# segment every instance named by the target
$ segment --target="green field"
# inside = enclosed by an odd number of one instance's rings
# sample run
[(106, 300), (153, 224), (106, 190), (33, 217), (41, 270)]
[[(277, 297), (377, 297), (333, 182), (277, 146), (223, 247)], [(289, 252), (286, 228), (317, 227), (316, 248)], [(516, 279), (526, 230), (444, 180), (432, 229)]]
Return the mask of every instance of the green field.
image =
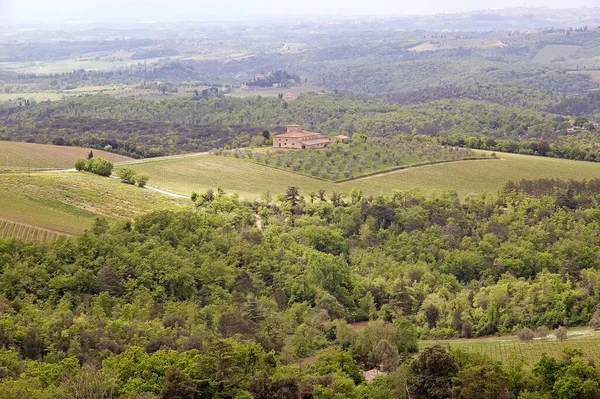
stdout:
[[(28, 166), (33, 170), (38, 169), (65, 169), (74, 168), (75, 161), (79, 158), (86, 158), (90, 150), (89, 148), (63, 146), (7, 141), (0, 141), (0, 171), (27, 170)], [(112, 153), (99, 150), (93, 149), (94, 156), (98, 157), (102, 157), (114, 163), (131, 160), (131, 158)]]
[(50, 241), (55, 240), (63, 234), (57, 232), (23, 224), (0, 219), (0, 238), (18, 238), (27, 241)]
[(347, 194), (352, 188), (358, 188), (368, 195), (389, 195), (394, 190), (405, 190), (418, 189), (426, 193), (454, 190), (463, 198), (471, 194), (486, 192), (495, 193), (509, 180), (546, 178), (571, 179), (585, 179), (600, 178), (600, 163), (596, 163), (511, 154), (498, 154), (498, 158), (484, 161), (462, 161), (411, 168), (341, 183), (327, 182), (235, 158), (202, 155), (146, 160), (130, 164), (136, 171), (148, 174), (151, 178), (152, 185), (188, 196), (193, 191), (200, 191), (221, 186), (226, 192), (237, 192), (244, 198), (258, 198), (267, 191), (273, 194), (283, 194), (288, 186), (298, 186), (303, 195), (323, 187), (329, 195), (334, 191)]
[(564, 58), (565, 61), (570, 59), (570, 55), (581, 48), (581, 46), (569, 45), (546, 45), (537, 53), (533, 61), (538, 62), (544, 63), (556, 61), (561, 58)]
[(510, 355), (519, 355), (524, 357), (527, 363), (532, 364), (537, 362), (543, 353), (545, 353), (556, 358), (560, 358), (565, 348), (575, 348), (583, 350), (584, 358), (597, 362), (600, 361), (600, 333), (595, 331), (575, 330), (569, 332), (567, 339), (563, 341), (558, 341), (553, 335), (543, 339), (537, 338), (531, 342), (523, 342), (514, 337), (483, 338), (481, 339), (465, 339), (434, 341), (432, 340), (420, 341), (419, 346), (421, 350), (428, 347), (438, 344), (449, 349), (460, 349), (469, 352), (479, 352), (499, 361), (505, 362)]
[(34, 173), (29, 176), (25, 174), (0, 174), (0, 218), (14, 222), (42, 228), (65, 234), (79, 234), (90, 227), (98, 214), (111, 218), (132, 218), (139, 214), (159, 209), (174, 209), (184, 207), (187, 202), (148, 190), (120, 183), (117, 179), (104, 178), (87, 173)]

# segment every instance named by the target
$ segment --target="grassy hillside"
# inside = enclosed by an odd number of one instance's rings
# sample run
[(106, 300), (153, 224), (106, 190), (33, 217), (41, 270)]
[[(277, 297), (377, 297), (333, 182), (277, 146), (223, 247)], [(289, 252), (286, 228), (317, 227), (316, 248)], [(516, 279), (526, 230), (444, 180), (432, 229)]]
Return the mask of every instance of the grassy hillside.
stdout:
[(227, 192), (237, 192), (244, 198), (256, 198), (268, 191), (273, 194), (283, 193), (287, 187), (293, 185), (298, 186), (303, 194), (323, 188), (330, 194), (334, 191), (344, 194), (354, 187), (362, 189), (365, 194), (390, 194), (394, 190), (418, 189), (427, 192), (437, 192), (451, 189), (457, 191), (461, 197), (474, 193), (487, 192), (494, 193), (509, 180), (533, 179), (540, 178), (581, 179), (600, 178), (600, 164), (594, 163), (510, 154), (499, 154), (499, 159), (483, 161), (460, 161), (452, 163), (418, 167), (408, 169), (342, 183), (326, 182), (234, 158), (201, 155), (178, 158), (148, 160), (130, 165), (137, 171), (151, 175), (152, 185), (186, 195), (194, 191), (200, 191), (221, 186)]
[(112, 218), (133, 217), (138, 214), (159, 209), (183, 207), (185, 202), (155, 192), (124, 184), (115, 179), (103, 178), (85, 173), (46, 174), (39, 173), (29, 176), (22, 174), (8, 174), (0, 175), (0, 207), (2, 219), (38, 227), (62, 233), (79, 234), (90, 227), (98, 214)]
[[(28, 166), (28, 158), (31, 169), (54, 169), (73, 168), (76, 159), (87, 156), (90, 150), (89, 148), (63, 146), (7, 141), (0, 141), (0, 171), (11, 170), (25, 170)], [(112, 162), (123, 162), (131, 159), (131, 158), (112, 153), (94, 149), (93, 152), (95, 157), (102, 157)]]

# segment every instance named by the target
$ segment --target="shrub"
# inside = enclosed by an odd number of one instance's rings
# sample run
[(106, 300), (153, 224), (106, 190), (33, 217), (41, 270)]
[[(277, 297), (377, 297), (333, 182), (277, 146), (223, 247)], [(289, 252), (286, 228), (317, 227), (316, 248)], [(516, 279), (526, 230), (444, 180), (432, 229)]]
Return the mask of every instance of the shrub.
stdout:
[(117, 171), (118, 178), (119, 177), (123, 183), (132, 184), (134, 184), (136, 179), (136, 173), (133, 169), (129, 168), (122, 168)]
[(542, 339), (548, 336), (549, 332), (549, 329), (545, 326), (544, 325), (537, 328), (536, 333), (537, 337), (542, 338)]
[(597, 311), (592, 317), (589, 324), (590, 326), (591, 327), (595, 329), (600, 329), (600, 315)]
[(518, 332), (517, 335), (520, 340), (525, 342), (529, 342), (533, 340), (535, 336), (534, 332), (530, 329), (528, 328), (524, 328)]
[(82, 171), (86, 170), (86, 168), (87, 160), (83, 158), (80, 158), (76, 160), (75, 165), (75, 169), (78, 171)]
[(561, 340), (561, 341), (566, 339), (568, 334), (568, 331), (566, 327), (562, 326), (561, 326), (556, 329), (555, 334), (557, 338), (557, 339)]
[(99, 175), (107, 177), (111, 175), (113, 167), (113, 164), (105, 159), (101, 158), (91, 158), (88, 160), (81, 158), (76, 161), (75, 166), (76, 170), (81, 171), (87, 171)]
[(140, 174), (135, 177), (135, 184), (136, 182), (139, 187), (144, 187), (147, 183), (149, 179), (149, 176), (144, 174)]
[(107, 177), (111, 175), (113, 167), (113, 164), (105, 159), (101, 158), (92, 158), (87, 162), (86, 166), (86, 170), (90, 172), (98, 175)]

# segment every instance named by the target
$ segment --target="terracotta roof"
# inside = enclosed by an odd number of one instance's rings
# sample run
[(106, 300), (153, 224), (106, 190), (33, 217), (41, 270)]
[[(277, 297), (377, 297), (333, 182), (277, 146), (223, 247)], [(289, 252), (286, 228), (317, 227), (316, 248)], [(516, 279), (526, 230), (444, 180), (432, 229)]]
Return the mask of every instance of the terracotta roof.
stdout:
[(288, 132), (274, 136), (274, 138), (296, 138), (300, 137), (313, 136), (317, 135), (322, 136), (322, 134), (321, 133), (306, 131), (302, 130), (304, 131), (296, 132)]
[(331, 139), (323, 138), (322, 139), (318, 139), (302, 141), (302, 144), (307, 145), (311, 145), (322, 144), (331, 143)]
[(362, 370), (360, 371), (361, 373), (364, 377), (367, 382), (371, 382), (375, 377), (388, 374), (377, 369), (372, 369), (367, 371)]

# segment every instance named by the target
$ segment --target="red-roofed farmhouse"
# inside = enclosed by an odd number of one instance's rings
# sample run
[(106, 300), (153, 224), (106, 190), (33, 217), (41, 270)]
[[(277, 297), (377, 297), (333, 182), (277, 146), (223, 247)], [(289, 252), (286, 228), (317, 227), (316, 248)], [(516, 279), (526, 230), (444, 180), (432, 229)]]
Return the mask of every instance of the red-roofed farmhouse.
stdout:
[(287, 132), (282, 134), (273, 136), (273, 146), (276, 148), (288, 148), (303, 149), (320, 148), (328, 146), (331, 142), (331, 139), (325, 137), (321, 133), (306, 131), (299, 125), (292, 124), (287, 126)]

